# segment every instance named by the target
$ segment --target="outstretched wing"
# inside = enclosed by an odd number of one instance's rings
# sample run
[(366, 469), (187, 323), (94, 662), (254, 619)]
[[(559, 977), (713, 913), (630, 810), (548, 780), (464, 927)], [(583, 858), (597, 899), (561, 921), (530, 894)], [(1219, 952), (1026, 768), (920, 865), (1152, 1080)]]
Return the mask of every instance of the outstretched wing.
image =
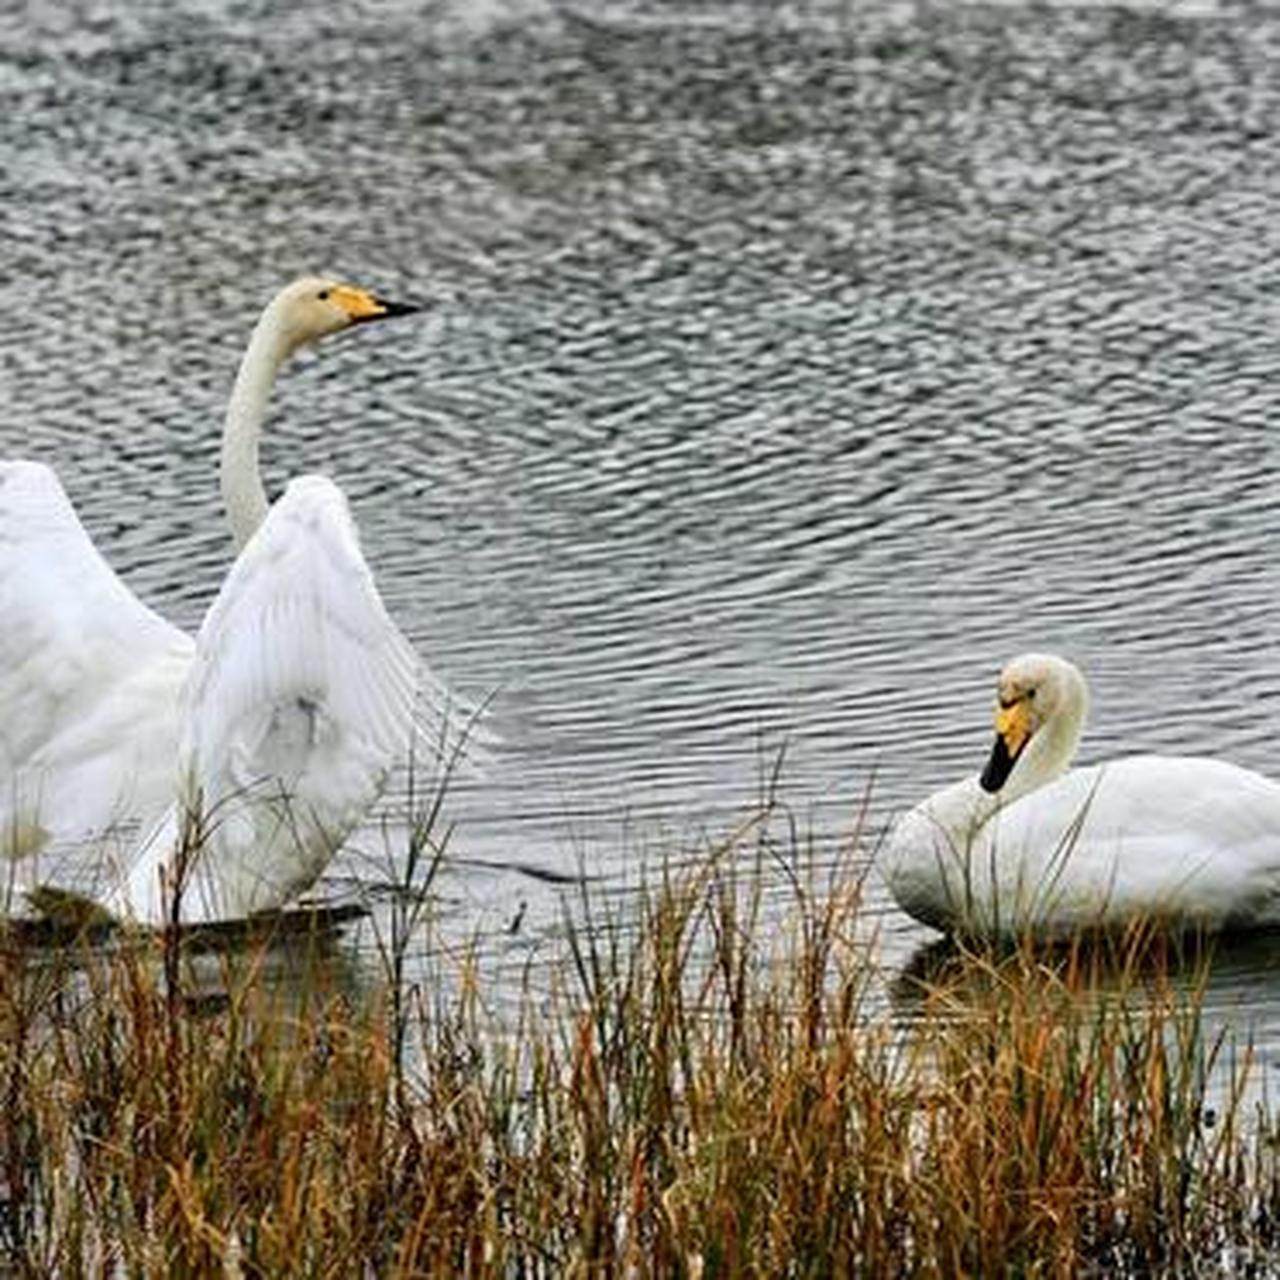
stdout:
[[(200, 809), (199, 851), (181, 856), (183, 817), (176, 811), (143, 849), (130, 874), (127, 913), (153, 923), (172, 918), (175, 880), (184, 882), (180, 919), (191, 921), (230, 917), (279, 906), (315, 882), (337, 848), (381, 792), (390, 769), (411, 750), (416, 698), (425, 677), (421, 662), (385, 610), (363, 557), (345, 499), (334, 484), (321, 476), (294, 479), (240, 555), (203, 623), (184, 701), (183, 765), (189, 780), (188, 806)], [(191, 858), (180, 873), (174, 858)]]
[(177, 729), (177, 697), (193, 647), (191, 640), (138, 600), (107, 565), (89, 539), (53, 471), (38, 462), (0, 462), (0, 852), (26, 853), (50, 840), (87, 838), (121, 817), (147, 815), (172, 797)]

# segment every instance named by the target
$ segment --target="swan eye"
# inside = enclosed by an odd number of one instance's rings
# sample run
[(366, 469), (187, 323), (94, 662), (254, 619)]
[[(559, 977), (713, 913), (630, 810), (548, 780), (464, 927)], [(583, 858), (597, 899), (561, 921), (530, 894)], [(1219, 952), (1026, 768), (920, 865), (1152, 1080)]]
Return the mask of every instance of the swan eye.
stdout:
[(1033, 687), (1026, 691), (1026, 696), (1028, 700), (1034, 700), (1036, 696), (1037, 689)]
[(325, 301), (329, 299), (330, 295), (330, 291), (327, 288), (320, 291), (317, 296), (318, 300)]

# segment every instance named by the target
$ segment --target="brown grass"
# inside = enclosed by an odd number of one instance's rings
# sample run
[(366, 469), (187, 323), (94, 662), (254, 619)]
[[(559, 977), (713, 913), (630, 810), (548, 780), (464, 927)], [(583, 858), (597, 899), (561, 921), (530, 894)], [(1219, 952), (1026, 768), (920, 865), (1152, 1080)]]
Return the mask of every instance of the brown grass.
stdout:
[[(801, 839), (764, 812), (684, 869), (663, 868), (627, 908), (607, 908), (585, 889), (567, 913), (564, 962), (515, 1018), (498, 1022), (471, 967), (443, 994), (415, 988), (397, 929), (429, 929), (419, 892), (387, 936), (385, 980), (357, 997), (328, 981), (323, 938), (292, 940), (288, 963), (313, 975), (284, 1002), (262, 975), (280, 954), (265, 941), (209, 959), (170, 939), (50, 948), (11, 936), (0, 954), (0, 1258), (14, 1275), (478, 1276), (663, 1275), (719, 1276), (1195, 1274), (1275, 1266), (1279, 1189), (1272, 1126), (1242, 1102), (1249, 1047), (1204, 1042), (1198, 1010), (1202, 991), (1175, 945), (1145, 931), (1044, 955), (1027, 945), (1002, 954), (952, 948), (939, 965), (886, 987), (857, 877), (847, 865), (819, 874)], [(218, 999), (192, 998), (198, 967), (213, 965)], [(1191, 959), (1193, 975), (1212, 962), (1206, 950)]]

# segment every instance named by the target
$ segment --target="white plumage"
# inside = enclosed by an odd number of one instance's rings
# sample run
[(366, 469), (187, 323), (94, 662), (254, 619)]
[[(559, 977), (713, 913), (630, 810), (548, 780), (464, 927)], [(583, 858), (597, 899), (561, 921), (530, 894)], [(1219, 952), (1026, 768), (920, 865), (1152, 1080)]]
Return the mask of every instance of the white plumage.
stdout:
[(384, 787), (389, 771), (410, 753), (420, 711), (442, 723), (445, 695), (383, 608), (342, 493), (324, 476), (301, 476), (268, 508), (257, 466), (258, 432), (277, 369), (298, 347), (351, 325), (411, 310), (334, 280), (306, 279), (284, 288), (264, 311), (244, 357), (228, 410), (222, 450), (222, 490), (239, 553), (194, 642), (137, 601), (97, 554), (52, 472), (36, 463), (15, 462), (0, 466), (0, 762), (9, 785), (0, 799), (1, 851), (18, 858), (103, 834), (117, 818), (142, 820), (146, 834), (105, 900), (112, 911), (147, 924), (229, 918), (282, 905), (311, 884)]
[(37, 462), (0, 462), (0, 852), (12, 857), (100, 836), (117, 823), (155, 811), (172, 798), (178, 733), (177, 706), (180, 689), (195, 648), (193, 641), (142, 604), (113, 573), (91, 543), (52, 470)]
[(896, 900), (909, 914), (944, 931), (990, 936), (1065, 935), (1081, 928), (1117, 926), (1142, 917), (1176, 927), (1232, 928), (1280, 923), (1280, 785), (1252, 771), (1206, 757), (1136, 756), (1069, 770), (1087, 713), (1087, 687), (1075, 666), (1053, 655), (1029, 654), (1010, 662), (1000, 677), (996, 745), (986, 771), (934, 794), (895, 823), (880, 854), (880, 867)]
[(293, 480), (237, 560), (201, 628), (182, 703), (181, 796), (135, 858), (118, 910), (149, 921), (163, 920), (174, 912), (174, 851), (187, 815), (202, 815), (202, 838), (183, 879), (179, 917), (186, 921), (236, 917), (285, 903), (312, 884), (383, 787), (390, 769), (408, 753), (421, 664), (382, 606), (340, 490), (322, 476), (306, 476)]

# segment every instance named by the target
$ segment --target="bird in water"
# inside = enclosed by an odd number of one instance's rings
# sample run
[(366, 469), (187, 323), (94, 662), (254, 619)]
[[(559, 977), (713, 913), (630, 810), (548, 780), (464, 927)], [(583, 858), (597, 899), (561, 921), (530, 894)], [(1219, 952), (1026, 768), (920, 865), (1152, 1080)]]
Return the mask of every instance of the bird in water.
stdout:
[(347, 283), (318, 277), (296, 280), (273, 297), (255, 326), (231, 393), (221, 442), (220, 487), (237, 556), (194, 639), (158, 616), (124, 585), (93, 546), (52, 469), (31, 460), (0, 462), (0, 856), (31, 866), (41, 852), (101, 839), (123, 822), (142, 822), (144, 833), (103, 901), (116, 916), (147, 924), (227, 919), (281, 906), (312, 885), (427, 725), (432, 736), (448, 717), (449, 696), (387, 614), (364, 557), (345, 497), (332, 480), (318, 474), (294, 477), (273, 504), (268, 502), (258, 462), (260, 432), (276, 374), (294, 353), (328, 335), (418, 310)]
[(1062, 937), (1083, 929), (1116, 927), (1141, 918), (1173, 928), (1227, 929), (1280, 923), (1280, 784), (1252, 771), (1208, 757), (1135, 755), (1085, 767), (1071, 767), (1087, 719), (1089, 697), (1085, 678), (1073, 664), (1056, 655), (1030, 652), (1012, 660), (999, 675), (994, 716), (996, 739), (984, 771), (936, 792), (896, 821), (877, 860), (894, 899), (910, 915), (945, 932), (986, 937)]

